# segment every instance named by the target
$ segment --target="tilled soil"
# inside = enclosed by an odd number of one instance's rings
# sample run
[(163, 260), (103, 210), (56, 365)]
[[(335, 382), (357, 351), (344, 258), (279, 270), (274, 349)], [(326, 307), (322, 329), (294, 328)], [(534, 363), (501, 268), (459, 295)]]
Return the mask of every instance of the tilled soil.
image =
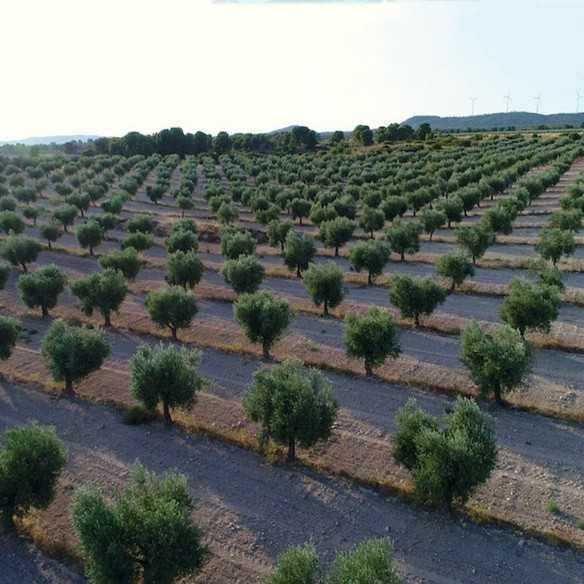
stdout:
[[(117, 413), (109, 408), (76, 401), (56, 400), (21, 386), (5, 383), (0, 386), (0, 426), (1, 430), (35, 419), (42, 423), (55, 425), (69, 450), (69, 462), (57, 500), (40, 519), (45, 525), (67, 530), (67, 508), (73, 485), (93, 483), (109, 492), (127, 478), (131, 466), (137, 459), (152, 471), (161, 472), (173, 468), (187, 475), (191, 492), (198, 502), (195, 518), (206, 528), (208, 542), (214, 554), (223, 549), (222, 556), (213, 558), (200, 581), (216, 584), (232, 582), (251, 583), (267, 570), (267, 563), (288, 546), (313, 540), (324, 562), (330, 562), (335, 550), (348, 548), (367, 537), (387, 536), (393, 538), (397, 559), (405, 582), (468, 583), (582, 582), (583, 556), (514, 535), (510, 530), (478, 526), (439, 513), (419, 509), (392, 498), (299, 468), (274, 466), (254, 454), (207, 439), (191, 436), (153, 423), (148, 428), (123, 426)], [(13, 556), (2, 556), (9, 570), (16, 570)], [(71, 532), (62, 534), (71, 539)], [(31, 582), (52, 581), (39, 579)]]

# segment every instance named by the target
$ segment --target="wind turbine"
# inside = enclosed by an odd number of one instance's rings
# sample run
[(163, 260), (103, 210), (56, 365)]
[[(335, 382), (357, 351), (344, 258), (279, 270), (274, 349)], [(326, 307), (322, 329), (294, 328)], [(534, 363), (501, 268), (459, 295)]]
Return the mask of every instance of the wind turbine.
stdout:
[(475, 111), (475, 104), (478, 98), (476, 97), (471, 97), (470, 99), (469, 97), (471, 104), (471, 115), (473, 115), (474, 117)]
[(541, 94), (538, 94), (538, 95), (534, 97), (534, 99), (536, 103), (536, 113), (539, 113), (541, 101)]
[(504, 98), (506, 102), (506, 113), (508, 113), (511, 100), (511, 95), (509, 90), (504, 97)]

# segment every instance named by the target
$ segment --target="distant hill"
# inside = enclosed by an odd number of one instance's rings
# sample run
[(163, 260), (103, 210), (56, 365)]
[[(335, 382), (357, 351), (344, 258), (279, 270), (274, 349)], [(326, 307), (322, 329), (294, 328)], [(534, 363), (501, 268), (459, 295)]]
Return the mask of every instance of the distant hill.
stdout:
[(429, 123), (433, 129), (442, 130), (472, 130), (514, 127), (518, 129), (534, 129), (540, 126), (546, 126), (550, 128), (562, 128), (568, 125), (579, 127), (584, 121), (584, 113), (561, 113), (549, 115), (525, 112), (498, 113), (457, 117), (423, 116), (414, 116), (402, 122), (416, 128), (423, 123)]
[(29, 146), (35, 145), (62, 144), (72, 141), (80, 141), (84, 142), (101, 137), (97, 135), (58, 135), (56, 136), (30, 137), (23, 139), (3, 141), (0, 141), (0, 145), (13, 144), (21, 144)]

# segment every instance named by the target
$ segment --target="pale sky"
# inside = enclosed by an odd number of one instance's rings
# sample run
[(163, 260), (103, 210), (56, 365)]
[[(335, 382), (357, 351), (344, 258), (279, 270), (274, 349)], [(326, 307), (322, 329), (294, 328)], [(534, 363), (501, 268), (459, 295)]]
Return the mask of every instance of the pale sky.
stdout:
[(471, 111), (470, 97), (477, 97), (475, 113), (505, 111), (504, 94), (511, 92), (511, 109), (535, 111), (534, 97), (541, 93), (541, 113), (575, 112), (577, 90), (584, 92), (584, 52), (581, 39), (584, 20), (584, 0), (414, 0), (367, 2), (254, 2), (238, 4), (197, 0), (2, 0), (0, 31), (1, 77), (0, 140), (59, 134), (121, 135), (133, 129), (147, 133), (175, 125), (190, 131), (267, 131), (297, 123), (319, 130), (351, 129), (360, 122), (376, 127), (417, 114), (468, 115)]

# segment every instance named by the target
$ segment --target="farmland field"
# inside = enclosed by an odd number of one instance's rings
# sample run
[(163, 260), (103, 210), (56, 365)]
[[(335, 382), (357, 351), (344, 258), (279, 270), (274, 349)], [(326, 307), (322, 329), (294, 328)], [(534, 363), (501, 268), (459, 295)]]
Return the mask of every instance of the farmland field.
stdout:
[[(233, 151), (219, 155), (90, 155), (0, 159), (0, 205), (1, 253), (10, 269), (0, 296), (1, 315), (19, 320), (21, 333), (9, 357), (0, 362), (0, 432), (34, 420), (54, 426), (70, 452), (52, 504), (25, 517), (18, 527), (33, 543), (2, 534), (10, 553), (0, 558), (0, 581), (82, 582), (83, 567), (69, 509), (75, 489), (82, 483), (100, 487), (109, 494), (125, 483), (136, 460), (157, 473), (171, 468), (185, 474), (196, 505), (193, 517), (204, 529), (211, 555), (194, 581), (217, 584), (259, 582), (286, 548), (312, 541), (324, 562), (367, 537), (391, 537), (403, 582), (582, 582), (584, 571), (584, 258), (584, 146), (581, 137), (514, 135), (423, 144), (413, 142), (389, 148), (326, 150), (294, 154), (257, 154)], [(399, 412), (412, 397), (426, 413), (440, 417), (451, 411), (460, 395), (475, 398), (492, 421), (497, 441), (497, 463), (489, 479), (453, 510), (429, 509), (411, 501), (413, 475), (391, 457)], [(295, 356), (328, 378), (339, 409), (330, 437), (298, 452), (297, 464), (286, 463), (282, 445), (263, 453), (259, 441), (261, 427), (246, 416), (244, 397), (256, 373)], [(464, 331), (474, 322), (492, 335), (508, 328), (504, 307), (517, 279), (535, 286), (553, 264), (561, 278), (557, 313), (549, 325), (524, 330), (532, 364), (527, 378), (504, 395), (504, 405), (479, 394), (476, 380), (461, 359)], [(137, 425), (124, 424), (126, 412), (138, 404), (132, 389), (132, 359), (141, 346), (155, 347), (160, 341), (200, 350), (203, 386), (193, 404), (173, 411), (174, 428), (163, 425), (161, 416)], [(234, 309), (242, 299), (224, 275), (230, 239), (240, 235), (264, 271), (258, 288), (287, 303), (294, 316), (266, 359), (262, 345), (244, 333)], [(77, 383), (73, 396), (54, 380), (43, 356), (43, 339), (57, 319), (102, 330), (111, 352), (102, 366)], [(371, 374), (346, 349), (346, 317), (366, 314), (374, 306), (391, 315), (398, 331), (399, 355), (389, 356)], [(92, 274), (105, 274), (108, 260), (130, 247), (136, 249), (140, 270), (125, 279), (127, 293), (111, 315), (85, 309), (75, 283)], [(153, 323), (148, 298), (157, 290), (182, 287), (195, 294), (198, 312), (176, 331)], [(443, 290), (444, 300), (417, 320), (404, 313), (390, 294), (394, 283), (404, 276), (429, 279)], [(24, 302), (20, 279), (54, 264), (67, 277), (67, 285), (46, 314)], [(342, 273), (343, 299), (325, 317), (308, 290), (307, 266), (337, 266)], [(442, 257), (462, 252), (474, 271), (455, 287), (437, 270)], [(174, 281), (168, 267), (178, 252), (199, 258), (204, 272), (189, 283)], [(369, 281), (367, 264), (358, 265), (353, 249), (378, 241), (387, 254)], [(488, 232), (493, 238), (479, 253), (460, 242), (465, 228)], [(554, 258), (542, 252), (542, 240), (559, 231), (573, 242)], [(306, 259), (290, 257), (295, 233), (315, 246)], [(23, 259), (10, 249), (30, 238), (40, 244), (39, 253)], [(349, 231), (335, 242), (325, 232), (343, 217)], [(175, 235), (195, 231), (196, 237), (174, 244)], [(396, 232), (409, 230), (409, 240), (402, 246)], [(565, 228), (573, 210), (578, 225)], [(87, 225), (97, 236), (84, 238)], [(439, 214), (431, 228), (430, 213)], [(47, 238), (49, 224), (57, 233)]]

